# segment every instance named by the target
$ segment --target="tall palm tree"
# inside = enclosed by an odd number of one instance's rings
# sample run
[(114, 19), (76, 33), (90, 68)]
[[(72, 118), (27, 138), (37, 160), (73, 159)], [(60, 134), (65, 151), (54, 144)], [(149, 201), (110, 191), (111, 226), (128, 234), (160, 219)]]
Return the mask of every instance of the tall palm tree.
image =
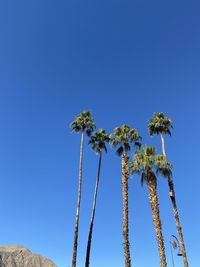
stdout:
[(130, 166), (132, 174), (138, 173), (141, 177), (141, 181), (142, 185), (144, 182), (147, 184), (149, 200), (152, 211), (152, 213), (153, 221), (157, 239), (158, 247), (160, 258), (160, 266), (162, 267), (166, 267), (167, 265), (165, 253), (164, 241), (162, 233), (162, 227), (160, 215), (159, 210), (159, 205), (157, 191), (157, 180), (155, 172), (155, 167), (156, 160), (155, 147), (149, 147), (143, 146), (141, 151), (136, 151), (134, 157), (133, 161), (130, 164)]
[(90, 144), (92, 149), (95, 151), (99, 158), (97, 175), (96, 180), (96, 182), (94, 192), (93, 203), (91, 219), (90, 224), (89, 232), (88, 236), (87, 249), (86, 254), (85, 267), (89, 267), (90, 263), (90, 255), (92, 238), (94, 221), (95, 214), (96, 208), (97, 195), (98, 191), (100, 175), (101, 166), (102, 158), (102, 152), (104, 149), (107, 154), (107, 149), (106, 144), (110, 139), (108, 134), (102, 129), (98, 130), (100, 131), (95, 132), (93, 136), (90, 137), (89, 144)]
[[(151, 136), (154, 135), (160, 135), (162, 144), (162, 151), (163, 155), (167, 160), (165, 146), (164, 135), (167, 134), (171, 136), (171, 129), (173, 128), (172, 124), (172, 120), (164, 115), (164, 113), (160, 112), (155, 112), (152, 119), (150, 119), (148, 127), (149, 129), (149, 133)], [(170, 173), (167, 178), (168, 178), (169, 194), (172, 204), (174, 216), (179, 237), (181, 250), (183, 257), (184, 267), (188, 267), (189, 266), (187, 257), (186, 252), (182, 229), (178, 212), (176, 201), (174, 185), (173, 181), (172, 176)]]
[(80, 155), (79, 169), (78, 186), (78, 196), (77, 203), (76, 218), (75, 222), (74, 239), (73, 251), (72, 262), (72, 267), (76, 267), (77, 252), (78, 240), (79, 219), (80, 209), (81, 199), (82, 179), (82, 169), (83, 153), (84, 137), (85, 133), (89, 136), (91, 135), (95, 128), (96, 127), (93, 119), (89, 111), (83, 111), (83, 112), (79, 114), (76, 118), (71, 124), (71, 130), (74, 132), (81, 133)]
[(110, 142), (111, 146), (117, 149), (116, 151), (119, 156), (122, 156), (122, 183), (123, 205), (123, 228), (124, 248), (125, 266), (127, 267), (131, 267), (130, 245), (129, 240), (129, 234), (128, 213), (128, 188), (129, 166), (129, 158), (127, 154), (127, 152), (131, 149), (130, 145), (131, 143), (135, 145), (136, 146), (140, 147), (140, 142), (141, 138), (138, 133), (136, 129), (131, 129), (129, 126), (125, 125), (120, 126), (122, 127), (117, 127), (111, 135), (110, 138), (111, 138)]

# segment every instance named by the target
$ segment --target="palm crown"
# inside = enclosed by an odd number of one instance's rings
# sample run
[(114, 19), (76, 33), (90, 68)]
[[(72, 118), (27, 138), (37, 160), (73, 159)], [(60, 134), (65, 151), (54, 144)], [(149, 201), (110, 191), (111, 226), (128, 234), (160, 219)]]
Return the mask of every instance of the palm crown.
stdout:
[(167, 160), (165, 156), (161, 155), (156, 155), (155, 161), (156, 169), (157, 174), (161, 174), (163, 177), (167, 177), (172, 176), (173, 165), (169, 162)]
[(107, 152), (106, 142), (109, 142), (110, 139), (108, 134), (107, 134), (105, 130), (101, 129), (100, 130), (96, 132), (90, 137), (89, 144), (90, 144), (92, 149), (98, 154), (100, 154), (104, 149)]
[(159, 134), (162, 133), (171, 135), (171, 131), (169, 131), (173, 128), (172, 124), (172, 120), (170, 118), (166, 117), (165, 116), (163, 112), (156, 112), (153, 114), (153, 118), (149, 120), (148, 129), (149, 129), (149, 133), (151, 136), (155, 134)]
[(71, 124), (71, 130), (74, 132), (82, 132), (86, 130), (86, 134), (89, 136), (90, 136), (96, 127), (96, 126), (90, 112), (88, 111), (82, 111)]
[(142, 147), (141, 151), (136, 151), (134, 155), (134, 160), (130, 163), (130, 167), (132, 174), (138, 173), (137, 174), (141, 175), (141, 182), (142, 184), (148, 180), (146, 179), (152, 178), (156, 178), (155, 173), (159, 174), (160, 173), (163, 177), (167, 177), (171, 171), (172, 170), (172, 166), (166, 159), (163, 155), (156, 154), (156, 150), (154, 146), (146, 147), (148, 146), (142, 146)]
[(131, 143), (135, 146), (140, 147), (141, 145), (140, 140), (141, 142), (141, 137), (138, 133), (137, 130), (126, 125), (122, 125), (121, 127), (117, 127), (114, 131), (113, 134), (110, 135), (110, 143), (112, 147), (116, 147), (117, 149), (117, 153), (120, 157), (124, 152), (126, 152), (130, 150), (130, 143)]

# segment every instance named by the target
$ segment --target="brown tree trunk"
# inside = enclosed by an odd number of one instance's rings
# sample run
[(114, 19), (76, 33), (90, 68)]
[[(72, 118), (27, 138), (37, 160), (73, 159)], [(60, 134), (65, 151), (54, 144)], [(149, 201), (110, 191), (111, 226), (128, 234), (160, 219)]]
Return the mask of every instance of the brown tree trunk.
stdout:
[(162, 226), (159, 211), (159, 206), (157, 192), (157, 186), (156, 177), (154, 178), (149, 178), (148, 176), (147, 181), (147, 183), (149, 199), (152, 211), (152, 213), (153, 221), (157, 239), (158, 247), (160, 258), (160, 266), (162, 267), (166, 267), (167, 265), (165, 253), (164, 241), (162, 233)]
[(187, 258), (186, 252), (182, 230), (179, 217), (178, 211), (176, 203), (174, 187), (172, 178), (169, 176), (168, 175), (168, 180), (169, 192), (170, 198), (172, 203), (174, 216), (176, 224), (177, 230), (179, 237), (180, 246), (182, 255), (183, 257), (184, 267), (189, 267), (188, 261)]
[[(186, 252), (183, 235), (180, 221), (179, 217), (178, 210), (176, 203), (175, 193), (173, 181), (171, 176), (169, 174), (168, 178), (169, 194), (172, 204), (174, 216), (176, 224), (177, 230), (178, 233), (181, 250), (181, 252), (183, 256), (184, 267), (189, 267), (188, 261), (187, 258)], [(165, 144), (163, 135), (161, 133), (162, 148), (162, 152), (165, 157), (166, 157)]]
[(77, 205), (76, 218), (75, 222), (74, 239), (73, 252), (72, 263), (72, 267), (76, 267), (77, 250), (78, 242), (78, 238), (79, 220), (80, 208), (81, 198), (82, 180), (82, 164), (83, 152), (84, 136), (84, 132), (83, 130), (81, 138), (80, 153), (79, 171), (78, 186), (78, 196)]
[(128, 183), (129, 171), (128, 160), (129, 160), (128, 156), (124, 153), (122, 157), (122, 183), (123, 201), (123, 229), (124, 247), (125, 266), (126, 267), (131, 267), (130, 246), (129, 239), (129, 235), (128, 216)]
[(93, 205), (91, 219), (89, 232), (88, 239), (86, 255), (85, 267), (89, 267), (90, 263), (90, 257), (91, 245), (92, 239), (93, 227), (95, 214), (96, 206), (97, 197), (99, 182), (100, 174), (101, 164), (102, 156), (102, 152), (100, 152), (99, 158), (98, 171), (96, 179), (95, 190), (94, 189)]

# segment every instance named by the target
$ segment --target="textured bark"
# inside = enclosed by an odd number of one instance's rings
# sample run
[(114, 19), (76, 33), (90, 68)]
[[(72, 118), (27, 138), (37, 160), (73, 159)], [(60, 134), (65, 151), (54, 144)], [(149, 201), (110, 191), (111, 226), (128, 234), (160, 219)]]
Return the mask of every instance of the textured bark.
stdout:
[(84, 132), (82, 132), (81, 140), (80, 151), (80, 155), (79, 170), (78, 187), (78, 196), (77, 205), (76, 218), (75, 222), (74, 239), (73, 253), (72, 262), (72, 267), (76, 267), (77, 250), (78, 244), (78, 238), (79, 220), (80, 208), (81, 198), (82, 180), (82, 166), (83, 152), (84, 136)]
[(159, 206), (157, 192), (157, 185), (156, 178), (151, 179), (151, 178), (148, 177), (147, 179), (147, 183), (149, 199), (152, 211), (152, 213), (153, 221), (157, 239), (159, 253), (160, 259), (160, 266), (162, 267), (166, 267), (167, 265), (165, 253), (164, 241), (162, 233), (162, 226), (159, 211)]
[(129, 239), (129, 234), (128, 215), (128, 183), (129, 171), (128, 160), (129, 160), (128, 156), (124, 153), (122, 159), (122, 183), (123, 201), (123, 229), (124, 247), (125, 266), (126, 267), (131, 267), (130, 246)]
[(91, 219), (89, 232), (88, 239), (86, 255), (85, 267), (89, 267), (90, 263), (90, 255), (91, 247), (92, 237), (94, 221), (95, 213), (96, 209), (96, 205), (98, 189), (99, 184), (100, 172), (101, 167), (102, 153), (100, 153), (99, 157), (98, 172), (97, 174), (95, 187), (93, 201), (93, 205)]
[(187, 258), (186, 252), (182, 230), (179, 217), (178, 211), (176, 203), (174, 187), (172, 178), (169, 175), (168, 179), (168, 183), (170, 195), (171, 201), (172, 203), (174, 216), (176, 224), (178, 234), (179, 238), (180, 246), (183, 259), (184, 265), (184, 267), (189, 267), (188, 261)]
[[(176, 203), (175, 193), (173, 181), (171, 176), (168, 176), (168, 177), (169, 195), (172, 203), (173, 211), (176, 224), (180, 244), (181, 252), (183, 256), (184, 267), (189, 267), (186, 251), (185, 246), (182, 230), (180, 221), (179, 217), (178, 210)], [(162, 148), (162, 152), (165, 157), (166, 157), (165, 144), (163, 135), (161, 133)]]

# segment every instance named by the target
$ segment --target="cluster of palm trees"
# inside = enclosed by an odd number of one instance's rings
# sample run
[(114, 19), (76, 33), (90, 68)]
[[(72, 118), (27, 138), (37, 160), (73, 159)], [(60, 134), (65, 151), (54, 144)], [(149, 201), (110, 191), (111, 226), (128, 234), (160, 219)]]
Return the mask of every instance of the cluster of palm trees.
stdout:
[[(71, 130), (75, 132), (81, 133), (80, 157), (78, 185), (78, 194), (76, 215), (74, 235), (74, 240), (72, 262), (72, 267), (76, 267), (77, 257), (78, 239), (79, 221), (81, 198), (83, 149), (85, 134), (89, 137), (89, 144), (98, 156), (99, 160), (95, 187), (94, 192), (92, 211), (89, 230), (85, 261), (85, 267), (90, 267), (90, 257), (93, 229), (95, 214), (97, 197), (100, 175), (102, 156), (103, 151), (107, 152), (107, 144), (110, 144), (112, 148), (116, 149), (116, 154), (122, 158), (122, 185), (123, 207), (123, 238), (125, 267), (131, 267), (131, 261), (129, 235), (128, 202), (128, 178), (132, 175), (138, 174), (141, 178), (141, 183), (147, 185), (149, 199), (157, 241), (161, 267), (166, 267), (167, 263), (166, 259), (164, 241), (162, 233), (162, 226), (159, 209), (159, 204), (157, 190), (157, 177), (160, 175), (167, 178), (169, 189), (169, 195), (172, 205), (183, 258), (184, 267), (189, 267), (188, 263), (184, 241), (180, 222), (176, 203), (175, 192), (172, 177), (172, 166), (167, 160), (164, 138), (165, 133), (171, 135), (172, 123), (171, 119), (165, 116), (162, 112), (153, 114), (153, 118), (149, 122), (148, 127), (150, 136), (155, 135), (160, 135), (162, 146), (162, 154), (156, 154), (156, 147), (150, 146), (150, 147), (142, 145), (142, 139), (136, 128), (131, 128), (127, 125), (123, 125), (115, 129), (112, 134), (108, 135), (105, 130), (101, 129), (95, 132), (95, 125), (94, 120), (89, 111), (84, 111), (76, 117), (76, 118), (71, 124)], [(134, 151), (133, 159), (130, 160), (129, 153), (132, 147)]]

